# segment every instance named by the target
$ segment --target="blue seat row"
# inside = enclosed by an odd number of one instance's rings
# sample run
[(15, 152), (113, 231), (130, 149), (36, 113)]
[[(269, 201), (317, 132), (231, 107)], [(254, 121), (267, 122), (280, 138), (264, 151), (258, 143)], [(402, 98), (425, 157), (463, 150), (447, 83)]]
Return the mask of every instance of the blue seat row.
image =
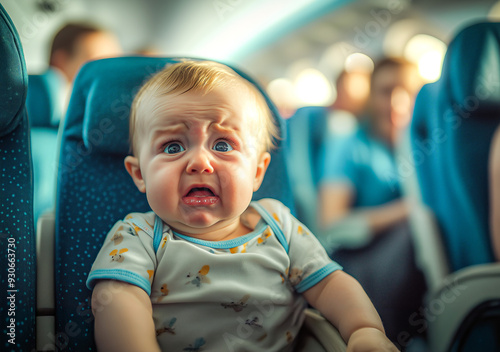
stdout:
[[(496, 324), (500, 324), (499, 312), (493, 308), (485, 309), (483, 303), (487, 301), (494, 306), (495, 302), (500, 303), (500, 267), (495, 261), (491, 240), (490, 217), (490, 195), (488, 173), (489, 151), (493, 134), (500, 123), (500, 23), (483, 22), (469, 25), (458, 32), (450, 44), (443, 65), (441, 78), (437, 82), (425, 85), (418, 94), (409, 135), (413, 160), (421, 199), (434, 215), (439, 233), (425, 234), (425, 238), (415, 240), (426, 245), (443, 243), (445, 251), (433, 250), (441, 258), (434, 258), (430, 265), (440, 265), (450, 277), (440, 277), (441, 282), (432, 284), (427, 303), (451, 293), (445, 289), (453, 279), (473, 287), (446, 310), (460, 312), (455, 315), (441, 314), (430, 327), (431, 350), (441, 351), (458, 350), (494, 350), (499, 346), (490, 340), (487, 329), (480, 331), (478, 336), (484, 339), (483, 344), (477, 344), (477, 337), (466, 332), (471, 326), (466, 327), (461, 320), (472, 320), (464, 307), (483, 309)], [(314, 228), (317, 201), (315, 193), (318, 185), (317, 170), (321, 169), (322, 160), (319, 153), (329, 137), (320, 131), (325, 130), (327, 114), (324, 108), (316, 107), (300, 108), (288, 121), (289, 133), (293, 135), (288, 151), (292, 165), (308, 165), (307, 170), (289, 167), (299, 218)], [(497, 292), (485, 295), (484, 291), (493, 288)], [(424, 231), (428, 231), (435, 225), (428, 225)], [(440, 236), (431, 242), (429, 236)], [(420, 251), (431, 251), (421, 247)]]
[[(434, 213), (440, 232), (450, 273), (436, 290), (428, 295), (428, 305), (445, 297), (453, 297), (452, 301), (446, 300), (447, 308), (429, 322), (429, 343), (433, 351), (497, 351), (500, 347), (497, 330), (500, 323), (500, 267), (493, 254), (490, 224), (490, 193), (488, 173), (488, 164), (492, 137), (500, 122), (500, 23), (487, 22), (469, 25), (458, 33), (449, 45), (444, 61), (440, 79), (436, 82), (423, 87), (417, 98), (410, 132), (413, 158), (422, 200)], [(457, 292), (456, 287), (462, 287), (462, 292)]]
[(490, 239), (489, 218), (489, 199), (487, 169), (489, 150), (493, 133), (500, 122), (500, 87), (498, 83), (500, 79), (500, 23), (479, 23), (468, 27), (457, 35), (450, 45), (445, 58), (441, 77), (437, 82), (424, 86), (417, 99), (413, 122), (411, 130), (413, 147), (417, 159), (417, 174), (421, 186), (423, 201), (434, 210), (441, 228), (449, 260), (453, 271), (472, 265), (493, 262), (494, 258)]

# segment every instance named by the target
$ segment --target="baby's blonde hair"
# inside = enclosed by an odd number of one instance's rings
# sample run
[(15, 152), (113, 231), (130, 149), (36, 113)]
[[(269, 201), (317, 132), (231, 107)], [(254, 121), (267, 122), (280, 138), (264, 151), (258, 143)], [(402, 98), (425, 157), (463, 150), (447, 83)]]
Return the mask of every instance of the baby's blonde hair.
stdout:
[(132, 104), (129, 125), (129, 138), (132, 155), (137, 152), (138, 143), (136, 130), (138, 125), (138, 110), (143, 103), (150, 98), (164, 96), (174, 94), (181, 94), (191, 91), (199, 91), (205, 93), (209, 92), (216, 87), (227, 86), (231, 83), (237, 82), (247, 87), (249, 91), (255, 98), (257, 105), (258, 119), (258, 123), (255, 129), (257, 143), (262, 143), (261, 151), (271, 151), (275, 146), (274, 141), (279, 139), (279, 131), (268, 105), (265, 99), (258, 89), (251, 83), (223, 64), (209, 61), (196, 61), (186, 60), (166, 67), (147, 81), (141, 88), (135, 97)]

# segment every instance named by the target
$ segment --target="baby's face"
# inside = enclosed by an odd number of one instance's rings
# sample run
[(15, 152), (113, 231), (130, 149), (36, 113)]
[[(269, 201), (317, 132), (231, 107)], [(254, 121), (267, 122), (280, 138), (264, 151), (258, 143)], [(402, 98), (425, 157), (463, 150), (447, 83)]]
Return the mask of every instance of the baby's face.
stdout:
[(262, 153), (255, 136), (257, 111), (255, 101), (246, 87), (235, 84), (228, 88), (217, 88), (206, 94), (194, 91), (190, 91), (181, 95), (171, 95), (153, 98), (141, 110), (141, 126), (138, 130), (138, 160), (142, 181), (136, 184), (141, 191), (147, 194), (148, 201), (153, 211), (175, 230), (185, 235), (202, 235), (207, 232), (228, 228), (239, 222), (239, 217), (250, 203), (253, 192), (259, 188), (269, 160), (269, 153)]

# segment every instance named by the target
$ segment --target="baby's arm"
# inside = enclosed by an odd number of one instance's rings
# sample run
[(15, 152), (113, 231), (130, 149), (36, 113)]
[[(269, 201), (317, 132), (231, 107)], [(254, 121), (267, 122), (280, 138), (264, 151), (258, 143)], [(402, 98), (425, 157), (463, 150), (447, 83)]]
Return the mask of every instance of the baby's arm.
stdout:
[(490, 217), (491, 239), (493, 248), (493, 252), (497, 261), (500, 261), (500, 128), (498, 126), (492, 140), (490, 150), (489, 164), (490, 206)]
[(92, 309), (95, 319), (95, 339), (99, 351), (160, 351), (156, 338), (155, 328), (152, 316), (152, 306), (151, 301), (147, 293), (142, 289), (136, 286), (123, 282), (112, 280), (102, 280), (97, 283), (94, 289), (92, 297)]
[(383, 326), (378, 314), (371, 302), (359, 283), (353, 278), (343, 271), (337, 270), (325, 278), (317, 284), (304, 292), (304, 296), (309, 303), (318, 310), (333, 324), (337, 327), (344, 340), (348, 342), (348, 346), (347, 351), (351, 352), (374, 351), (398, 351), (395, 347), (385, 335)]

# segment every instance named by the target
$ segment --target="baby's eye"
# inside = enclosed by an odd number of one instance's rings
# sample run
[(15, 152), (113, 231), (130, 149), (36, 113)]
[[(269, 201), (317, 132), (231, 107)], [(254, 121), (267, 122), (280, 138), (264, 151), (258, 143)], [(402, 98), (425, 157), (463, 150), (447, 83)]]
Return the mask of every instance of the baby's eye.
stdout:
[(227, 141), (221, 140), (216, 142), (213, 148), (213, 150), (220, 152), (228, 152), (234, 149), (233, 148)]
[(167, 154), (176, 154), (181, 152), (185, 150), (185, 148), (180, 144), (176, 142), (171, 142), (165, 147), (164, 152)]

